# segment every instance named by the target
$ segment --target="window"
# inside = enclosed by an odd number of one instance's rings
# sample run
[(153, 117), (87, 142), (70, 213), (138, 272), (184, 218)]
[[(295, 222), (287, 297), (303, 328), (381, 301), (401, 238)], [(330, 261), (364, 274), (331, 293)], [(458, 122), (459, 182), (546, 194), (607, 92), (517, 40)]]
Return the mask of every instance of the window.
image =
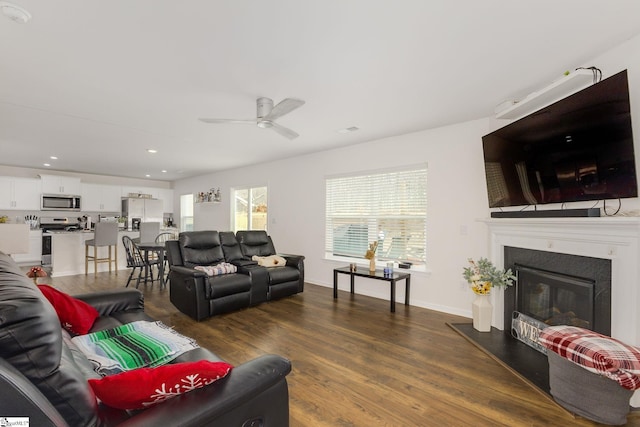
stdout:
[(340, 256), (363, 258), (369, 244), (377, 240), (379, 245), (375, 257), (380, 260), (409, 261), (416, 265), (426, 265), (426, 214), (427, 200), (426, 196), (427, 172), (426, 165), (418, 168), (390, 171), (357, 176), (336, 177), (326, 178), (326, 231), (325, 250), (327, 256)]
[(267, 230), (267, 186), (234, 190), (234, 212), (233, 216), (234, 222), (233, 226), (234, 232), (240, 230)]
[(193, 194), (186, 194), (180, 196), (180, 231), (194, 231), (194, 198)]

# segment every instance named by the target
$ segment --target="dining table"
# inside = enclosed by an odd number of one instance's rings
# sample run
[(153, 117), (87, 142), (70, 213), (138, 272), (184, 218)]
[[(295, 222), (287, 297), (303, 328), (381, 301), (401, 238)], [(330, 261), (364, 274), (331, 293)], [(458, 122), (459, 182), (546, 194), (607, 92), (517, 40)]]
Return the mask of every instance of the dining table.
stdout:
[(151, 264), (149, 263), (151, 254), (156, 254), (160, 261), (158, 264), (158, 279), (162, 288), (165, 287), (168, 277), (165, 277), (164, 270), (165, 246), (165, 242), (159, 242), (152, 241), (148, 242), (136, 242), (135, 245), (142, 251), (145, 262), (145, 275), (144, 282), (146, 282), (150, 276), (152, 281), (153, 283), (153, 277), (150, 273)]

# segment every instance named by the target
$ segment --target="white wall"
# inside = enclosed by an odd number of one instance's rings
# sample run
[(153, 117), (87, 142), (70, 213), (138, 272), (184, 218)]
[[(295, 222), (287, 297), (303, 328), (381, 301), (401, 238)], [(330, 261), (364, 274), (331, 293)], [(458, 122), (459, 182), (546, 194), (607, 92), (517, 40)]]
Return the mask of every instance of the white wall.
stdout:
[[(508, 122), (487, 118), (441, 128), (388, 138), (350, 147), (178, 181), (174, 183), (175, 198), (182, 194), (204, 191), (214, 186), (222, 188), (223, 198), (222, 204), (199, 207), (196, 211), (196, 229), (230, 230), (230, 188), (234, 187), (269, 185), (269, 230), (278, 251), (306, 255), (306, 281), (332, 287), (332, 269), (343, 264), (324, 259), (324, 176), (416, 164), (422, 162), (428, 163), (428, 272), (412, 272), (411, 304), (470, 317), (470, 304), (473, 296), (460, 275), (468, 257), (488, 256), (488, 232), (485, 225), (475, 220), (489, 216), (484, 176), (481, 137)], [(636, 37), (587, 63), (574, 66), (596, 66), (602, 69), (605, 78), (625, 69), (629, 70), (630, 87), (635, 139), (640, 142), (640, 67), (636, 59), (640, 57), (640, 37)], [(388, 299), (388, 288), (384, 282), (357, 281), (355, 292)], [(625, 199), (621, 211), (640, 209), (640, 200)], [(404, 301), (404, 286), (398, 286), (398, 301)], [(348, 289), (348, 279), (345, 275), (340, 282), (340, 289)], [(640, 146), (636, 145), (637, 164), (640, 165)], [(559, 71), (568, 68), (572, 64), (558, 64)], [(608, 206), (614, 207), (618, 203), (611, 201)], [(568, 207), (584, 207), (577, 204)], [(560, 206), (547, 206), (556, 209)]]
[[(486, 225), (475, 220), (487, 216), (488, 206), (485, 188), (480, 136), (488, 132), (488, 120), (484, 119), (438, 129), (419, 132), (305, 156), (228, 171), (175, 182), (174, 195), (207, 190), (212, 187), (221, 187), (223, 195), (221, 204), (196, 206), (196, 229), (230, 230), (230, 187), (267, 185), (269, 192), (269, 230), (278, 251), (305, 255), (306, 282), (332, 286), (332, 269), (345, 264), (324, 259), (325, 176), (331, 175), (373, 170), (423, 163), (428, 163), (428, 272), (412, 272), (411, 304), (468, 315), (472, 296), (461, 277), (461, 271), (468, 257), (487, 256)], [(383, 282), (361, 280), (356, 286), (356, 292), (389, 299), (389, 286)], [(404, 286), (398, 286), (398, 301), (404, 299)], [(341, 289), (348, 289), (345, 275), (340, 282)]]

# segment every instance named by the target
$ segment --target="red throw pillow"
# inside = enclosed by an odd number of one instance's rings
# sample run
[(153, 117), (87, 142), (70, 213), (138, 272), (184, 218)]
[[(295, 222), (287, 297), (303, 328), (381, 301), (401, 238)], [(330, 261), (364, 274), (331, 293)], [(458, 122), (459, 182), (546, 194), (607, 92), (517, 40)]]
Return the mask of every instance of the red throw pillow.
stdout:
[(37, 285), (45, 297), (52, 305), (57, 313), (62, 326), (69, 331), (77, 335), (83, 335), (89, 332), (99, 314), (95, 308), (83, 301), (79, 300), (48, 285)]
[(195, 389), (204, 387), (227, 375), (234, 366), (223, 362), (213, 362), (203, 360), (195, 362), (188, 362), (164, 365), (153, 368), (140, 368), (113, 375), (106, 376), (100, 379), (88, 379), (89, 383), (97, 397), (108, 406), (125, 410), (142, 409)]

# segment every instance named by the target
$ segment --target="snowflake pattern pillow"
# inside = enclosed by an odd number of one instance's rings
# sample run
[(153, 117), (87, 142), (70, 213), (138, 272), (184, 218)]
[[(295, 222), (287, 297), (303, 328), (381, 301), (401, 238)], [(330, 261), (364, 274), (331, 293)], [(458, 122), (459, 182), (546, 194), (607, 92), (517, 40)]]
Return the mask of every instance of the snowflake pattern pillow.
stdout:
[(154, 368), (141, 368), (97, 379), (88, 379), (89, 383), (97, 397), (105, 404), (112, 407), (126, 410), (135, 409), (142, 409), (164, 401), (168, 399), (208, 385), (226, 376), (234, 366), (224, 362), (202, 361), (169, 364)]

